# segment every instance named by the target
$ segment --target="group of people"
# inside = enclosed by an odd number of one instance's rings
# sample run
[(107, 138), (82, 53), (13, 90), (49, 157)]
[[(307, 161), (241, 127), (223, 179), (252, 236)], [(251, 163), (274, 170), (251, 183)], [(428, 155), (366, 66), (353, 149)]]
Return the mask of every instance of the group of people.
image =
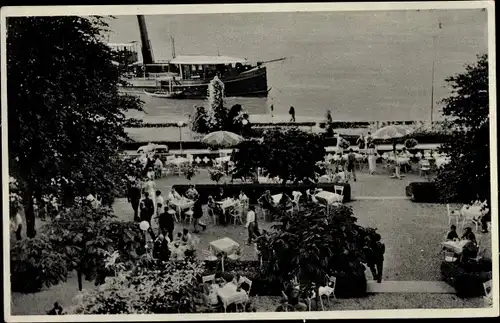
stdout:
[[(460, 239), (456, 230), (456, 226), (451, 224), (450, 230), (446, 236), (446, 241), (466, 241), (466, 243), (463, 247), (461, 254), (457, 258), (463, 263), (467, 262), (471, 259), (475, 258), (477, 256), (478, 248), (478, 244), (475, 235), (470, 227), (466, 227)], [(444, 246), (443, 249), (447, 249)]]

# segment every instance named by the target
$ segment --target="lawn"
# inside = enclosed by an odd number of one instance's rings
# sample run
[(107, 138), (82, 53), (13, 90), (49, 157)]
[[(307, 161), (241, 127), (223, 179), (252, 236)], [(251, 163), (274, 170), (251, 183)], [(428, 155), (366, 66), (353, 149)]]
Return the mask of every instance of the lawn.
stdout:
[[(360, 200), (349, 203), (360, 225), (377, 228), (386, 244), (386, 250), (383, 280), (411, 280), (434, 281), (441, 280), (439, 267), (442, 258), (440, 244), (449, 228), (445, 205), (417, 203), (402, 199), (387, 200)], [(461, 299), (453, 295), (439, 294), (379, 294), (360, 299), (344, 299), (337, 301), (332, 309), (341, 310), (415, 308), (470, 308), (483, 306), (482, 298)], [(44, 314), (54, 301), (58, 301), (65, 307), (69, 306), (77, 292), (76, 277), (71, 277), (66, 282), (32, 295), (12, 294), (11, 306), (13, 315)], [(416, 175), (407, 175), (411, 179), (397, 180), (388, 179), (386, 175), (370, 176), (361, 172), (356, 183), (351, 183), (354, 197), (359, 196), (404, 196), (404, 188), (408, 181), (417, 179)], [(206, 231), (196, 234), (201, 239), (197, 251), (207, 250), (209, 242), (226, 236), (240, 243), (242, 250), (242, 259), (257, 259), (253, 247), (246, 245), (246, 231), (243, 225), (215, 226), (210, 224)], [(125, 199), (118, 199), (114, 206), (115, 212), (122, 220), (132, 220), (133, 215), (132, 209)], [(279, 304), (279, 298), (267, 297), (258, 297), (254, 301), (259, 311), (272, 311)], [(157, 187), (165, 192), (174, 184), (187, 182), (183, 177), (157, 180)], [(491, 239), (489, 234), (476, 234), (482, 241), (483, 247), (488, 247), (487, 256), (491, 256)], [(205, 169), (192, 182), (197, 183), (210, 182)], [(261, 229), (269, 229), (272, 224), (260, 221)], [(192, 228), (190, 224), (177, 224), (176, 232), (185, 227)], [(93, 288), (93, 284), (85, 281), (84, 288)], [(209, 219), (202, 219), (209, 224)], [(366, 277), (371, 280), (371, 274)]]

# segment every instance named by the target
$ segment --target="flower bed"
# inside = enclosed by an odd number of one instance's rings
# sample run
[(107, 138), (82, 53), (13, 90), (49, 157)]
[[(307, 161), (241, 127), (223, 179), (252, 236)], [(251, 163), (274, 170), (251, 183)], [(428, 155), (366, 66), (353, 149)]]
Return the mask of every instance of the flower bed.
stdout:
[[(343, 186), (344, 202), (349, 202), (351, 199), (351, 188), (349, 184), (343, 183), (329, 183), (307, 184), (288, 184), (284, 186), (281, 184), (274, 184), (268, 183), (264, 184), (246, 183), (226, 183), (222, 184), (197, 184), (196, 188), (200, 196), (202, 203), (207, 203), (208, 196), (215, 196), (221, 187), (224, 189), (224, 194), (228, 196), (237, 196), (242, 190), (252, 203), (256, 203), (258, 198), (268, 189), (273, 195), (285, 192), (291, 196), (292, 191), (300, 191), (305, 198), (307, 189), (318, 188), (322, 189), (326, 191), (334, 192), (334, 186)], [(172, 185), (181, 195), (185, 193), (189, 187), (187, 183), (186, 185)]]
[(463, 298), (480, 296), (484, 295), (484, 290), (483, 283), (492, 279), (492, 264), (490, 260), (482, 260), (476, 263), (458, 264), (447, 262), (443, 262), (441, 265), (441, 274), (444, 281), (445, 281), (455, 288), (458, 296)]
[(432, 182), (411, 182), (406, 188), (406, 196), (410, 196), (413, 202), (437, 203), (439, 203), (439, 194), (437, 190), (436, 185)]

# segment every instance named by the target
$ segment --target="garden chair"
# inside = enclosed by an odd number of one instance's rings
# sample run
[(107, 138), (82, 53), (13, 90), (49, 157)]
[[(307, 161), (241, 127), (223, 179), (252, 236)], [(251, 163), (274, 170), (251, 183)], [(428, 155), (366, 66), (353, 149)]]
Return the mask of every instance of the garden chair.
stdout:
[(213, 209), (214, 208), (209, 207), (207, 208), (208, 214), (208, 216), (211, 220), (214, 225), (217, 225), (217, 217)]
[(326, 275), (325, 280), (326, 285), (324, 286), (319, 287), (318, 291), (318, 295), (322, 309), (324, 311), (323, 296), (327, 297), (328, 304), (330, 305), (330, 296), (334, 296), (332, 298), (336, 300), (335, 292), (336, 282), (336, 277)]
[(232, 220), (235, 225), (236, 225), (236, 221), (239, 220), (240, 224), (243, 224), (242, 211), (241, 201), (236, 206), (229, 211), (229, 215), (231, 216), (230, 223)]
[(445, 250), (444, 253), (445, 254), (444, 261), (447, 262), (456, 262), (458, 259), (455, 254), (454, 252), (449, 251)]
[(185, 212), (186, 217), (184, 218), (187, 219), (190, 225), (191, 223), (192, 225), (194, 212), (192, 208), (193, 207), (189, 208), (189, 210)]
[(424, 174), (426, 178), (427, 177), (428, 177), (431, 170), (430, 163), (428, 160), (424, 159), (420, 161), (419, 174), (419, 176), (423, 176), (421, 175)]
[(493, 305), (492, 292), (492, 280), (490, 280), (484, 283), (483, 282), (483, 286), (485, 294), (484, 299), (487, 306), (491, 306)]
[(344, 186), (336, 185), (334, 187), (334, 193), (335, 193), (341, 196), (342, 198), (341, 203), (344, 199)]
[[(463, 230), (465, 226), (466, 222), (469, 222), (475, 225), (475, 230), (478, 231), (480, 225), (480, 221), (478, 220), (476, 220), (472, 217), (470, 217), (463, 215), (463, 221), (462, 219), (461, 229)], [(489, 209), (485, 210), (488, 211), (488, 210)]]
[(448, 221), (448, 225), (449, 227), (453, 218), (454, 218), (457, 224), (457, 228), (459, 224), (459, 219), (461, 215), (460, 211), (458, 210), (452, 210), (450, 206), (450, 204), (446, 204), (447, 209)]
[(249, 287), (248, 291), (244, 291), (246, 292), (248, 297), (247, 298), (244, 302), (239, 302), (235, 303), (237, 311), (238, 309), (238, 305), (240, 305), (242, 306), (242, 310), (244, 313), (247, 304), (248, 304), (252, 285), (252, 281), (246, 277), (242, 276), (239, 281), (238, 284), (241, 284), (246, 283)]

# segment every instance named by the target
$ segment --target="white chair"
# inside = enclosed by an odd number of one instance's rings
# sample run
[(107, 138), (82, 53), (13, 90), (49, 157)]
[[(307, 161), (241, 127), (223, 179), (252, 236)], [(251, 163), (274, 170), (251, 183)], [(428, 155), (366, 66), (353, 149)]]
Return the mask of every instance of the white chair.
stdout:
[(493, 305), (492, 292), (492, 280), (490, 280), (484, 283), (483, 282), (483, 286), (485, 294), (484, 299), (487, 306), (491, 306)]
[(474, 224), (475, 225), (475, 229), (477, 232), (480, 224), (479, 220), (476, 220), (473, 216), (468, 214), (469, 213), (462, 213), (461, 215), (463, 218), (461, 226), (462, 231), (464, 229), (466, 222), (469, 222)]
[(298, 191), (293, 191), (292, 194), (293, 198), (292, 202), (293, 206), (296, 210), (297, 211), (299, 211), (299, 202), (302, 195), (302, 193)]
[(449, 251), (446, 251), (445, 249), (445, 262), (456, 262), (458, 259), (453, 252)]
[(446, 204), (447, 209), (448, 221), (448, 225), (450, 226), (452, 219), (453, 218), (454, 218), (457, 224), (458, 227), (459, 223), (459, 219), (461, 215), (460, 211), (458, 210), (451, 210), (450, 204)]
[(189, 210), (185, 212), (185, 214), (188, 218), (189, 225), (190, 224), (191, 224), (193, 220), (193, 218), (194, 212), (192, 208), (189, 208)]
[(334, 187), (334, 193), (335, 193), (341, 196), (342, 198), (341, 202), (343, 202), (344, 198), (344, 186), (336, 185)]
[(226, 257), (231, 260), (235, 261), (241, 258), (240, 257), (240, 256), (235, 253), (231, 254)]
[[(201, 253), (203, 257), (204, 260), (209, 261), (216, 261), (217, 259), (217, 257), (211, 251), (207, 250), (202, 250)], [(215, 278), (215, 275), (210, 275), (208, 276), (204, 276), (203, 278), (211, 276), (214, 276)], [(204, 281), (203, 281), (204, 283), (206, 282)]]
[(250, 293), (252, 285), (252, 281), (246, 277), (242, 276), (240, 279), (238, 283), (239, 285), (245, 283), (246, 283), (249, 287), (248, 291), (246, 291), (248, 297), (247, 297), (246, 301), (242, 302), (235, 303), (237, 309), (238, 309), (238, 305), (240, 305), (242, 306), (242, 310), (244, 313), (247, 304), (249, 300)]
[(419, 174), (419, 176), (422, 176), (422, 173), (427, 176), (428, 176), (431, 169), (430, 167), (430, 163), (429, 161), (424, 159), (420, 161)]
[(324, 310), (324, 306), (322, 298), (326, 295), (328, 303), (330, 306), (330, 296), (333, 296), (333, 299), (336, 299), (335, 293), (336, 281), (336, 277), (332, 276), (331, 277), (327, 276), (326, 277), (326, 285), (324, 286), (319, 287), (318, 291), (318, 295), (322, 309), (323, 310)]
[(229, 213), (234, 224), (236, 225), (236, 221), (239, 220), (241, 225), (242, 223), (243, 225), (242, 210), (241, 202), (237, 202), (239, 203), (233, 208), (229, 211)]

